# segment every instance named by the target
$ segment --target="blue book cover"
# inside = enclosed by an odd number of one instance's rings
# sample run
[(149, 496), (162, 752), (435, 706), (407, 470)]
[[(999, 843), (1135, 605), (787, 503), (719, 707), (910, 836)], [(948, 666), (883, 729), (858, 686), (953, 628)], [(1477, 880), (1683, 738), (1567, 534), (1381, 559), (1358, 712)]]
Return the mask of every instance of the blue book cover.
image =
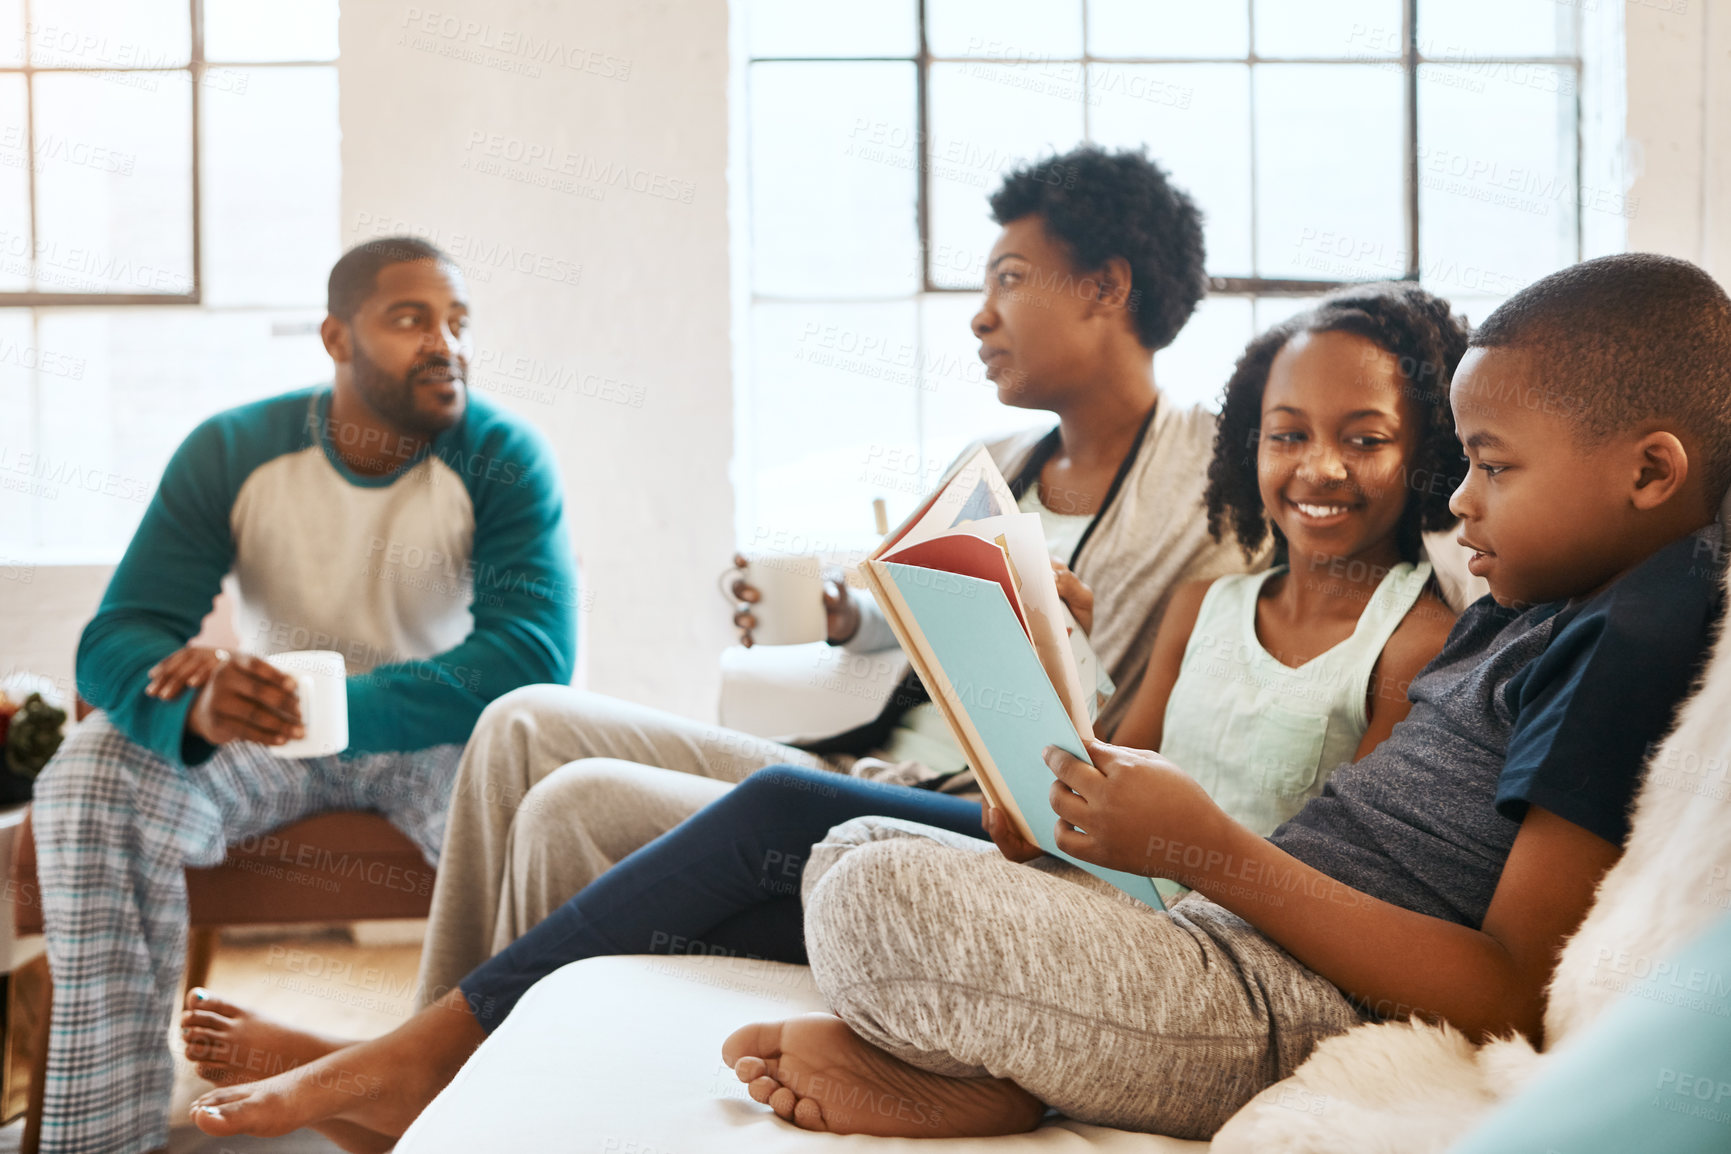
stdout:
[[(981, 780), (990, 784), (989, 794), (1008, 794), (1034, 841), (1046, 852), (1076, 864), (1153, 908), (1166, 909), (1151, 879), (1096, 866), (1059, 851), (1054, 836), (1056, 817), (1047, 800), (1054, 777), (1042, 758), (1045, 747), (1054, 745), (1088, 761), (1080, 738), (1001, 586), (993, 581), (891, 562), (870, 562), (883, 575), (919, 635), (909, 650), (932, 698), (944, 712)], [(898, 613), (886, 612), (893, 625)]]

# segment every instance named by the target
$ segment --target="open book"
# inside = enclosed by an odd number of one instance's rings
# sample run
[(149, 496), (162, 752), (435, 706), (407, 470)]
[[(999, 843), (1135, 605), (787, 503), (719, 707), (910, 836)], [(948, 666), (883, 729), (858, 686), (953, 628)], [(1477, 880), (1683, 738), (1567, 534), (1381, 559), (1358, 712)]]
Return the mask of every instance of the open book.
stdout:
[(1071, 861), (1157, 909), (1165, 908), (1151, 880), (1082, 862), (1057, 850), (1048, 795), (1054, 777), (1042, 758), (1044, 749), (1053, 744), (1087, 761), (1082, 738), (1092, 738), (1093, 681), (1084, 690), (1071, 644), (1069, 615), (1058, 596), (1039, 514), (1018, 512), (1008, 485), (983, 447), (963, 457), (940, 482), (935, 492), (861, 564), (862, 576), (974, 771), (987, 801), (1003, 810), (1023, 837), (1052, 854)]

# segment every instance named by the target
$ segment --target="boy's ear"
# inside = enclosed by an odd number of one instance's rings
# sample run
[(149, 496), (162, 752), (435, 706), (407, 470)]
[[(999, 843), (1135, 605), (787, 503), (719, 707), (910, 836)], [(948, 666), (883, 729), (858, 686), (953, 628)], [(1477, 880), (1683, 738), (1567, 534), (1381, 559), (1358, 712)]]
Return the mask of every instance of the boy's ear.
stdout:
[(1638, 457), (1637, 472), (1631, 498), (1635, 508), (1645, 511), (1656, 508), (1677, 495), (1688, 479), (1690, 463), (1687, 451), (1675, 434), (1664, 431), (1654, 431), (1641, 438), (1635, 446)]

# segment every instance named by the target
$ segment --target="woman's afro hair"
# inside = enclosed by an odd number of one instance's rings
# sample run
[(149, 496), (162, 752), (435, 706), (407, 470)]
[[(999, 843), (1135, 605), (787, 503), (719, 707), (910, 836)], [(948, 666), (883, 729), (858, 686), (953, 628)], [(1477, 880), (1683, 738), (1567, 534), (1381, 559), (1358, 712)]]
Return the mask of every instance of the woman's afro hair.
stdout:
[(1078, 271), (1099, 270), (1112, 256), (1126, 259), (1131, 269), (1131, 307), (1140, 344), (1154, 352), (1171, 344), (1207, 290), (1202, 215), (1188, 194), (1170, 183), (1165, 172), (1141, 151), (1106, 151), (1092, 144), (1084, 146), (1011, 171), (989, 201), (994, 220), (1001, 226), (1029, 216), (1040, 216), (1048, 234), (1068, 247)]

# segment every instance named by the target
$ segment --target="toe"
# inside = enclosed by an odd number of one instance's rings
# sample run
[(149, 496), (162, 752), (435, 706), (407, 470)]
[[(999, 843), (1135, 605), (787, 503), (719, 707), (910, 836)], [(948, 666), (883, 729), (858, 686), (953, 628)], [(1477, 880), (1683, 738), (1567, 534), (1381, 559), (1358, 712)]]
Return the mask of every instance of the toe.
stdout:
[(234, 1018), (242, 1015), (243, 1011), (237, 1006), (223, 999), (204, 987), (196, 987), (187, 993), (186, 1006), (187, 1010), (206, 1010), (225, 1017)]
[(203, 1031), (184, 1031), (182, 1036), (184, 1053), (190, 1060), (207, 1062), (223, 1060), (230, 1048), (227, 1042)]
[(190, 1029), (221, 1030), (232, 1026), (232, 1019), (207, 1010), (200, 1009), (183, 1011), (180, 1024), (183, 1030)]
[(792, 1121), (801, 1128), (812, 1131), (823, 1131), (827, 1129), (825, 1124), (821, 1107), (815, 1099), (807, 1097), (798, 1099), (793, 1112)]
[(749, 1083), (762, 1077), (768, 1073), (768, 1065), (763, 1059), (753, 1056), (747, 1056), (739, 1059), (734, 1065), (734, 1072), (740, 1081)]
[(723, 1045), (723, 1058), (731, 1066), (735, 1066), (741, 1058), (752, 1056), (766, 1059), (780, 1057), (782, 1022), (754, 1023), (741, 1027), (728, 1036)]
[(761, 1076), (748, 1083), (748, 1093), (756, 1101), (763, 1103), (768, 1103), (774, 1091), (780, 1088), (780, 1083), (774, 1079), (766, 1076)]
[(192, 1122), (202, 1131), (213, 1136), (230, 1136), (238, 1133), (240, 1124), (238, 1105), (247, 1092), (244, 1088), (221, 1088), (207, 1092), (194, 1101), (190, 1113)]
[(194, 1106), (191, 1111), (191, 1118), (194, 1124), (200, 1131), (213, 1136), (232, 1136), (239, 1133), (239, 1119), (226, 1114), (222, 1106)]
[(777, 1115), (786, 1120), (792, 1120), (799, 1100), (793, 1091), (783, 1086), (778, 1086), (768, 1099), (768, 1104)]

